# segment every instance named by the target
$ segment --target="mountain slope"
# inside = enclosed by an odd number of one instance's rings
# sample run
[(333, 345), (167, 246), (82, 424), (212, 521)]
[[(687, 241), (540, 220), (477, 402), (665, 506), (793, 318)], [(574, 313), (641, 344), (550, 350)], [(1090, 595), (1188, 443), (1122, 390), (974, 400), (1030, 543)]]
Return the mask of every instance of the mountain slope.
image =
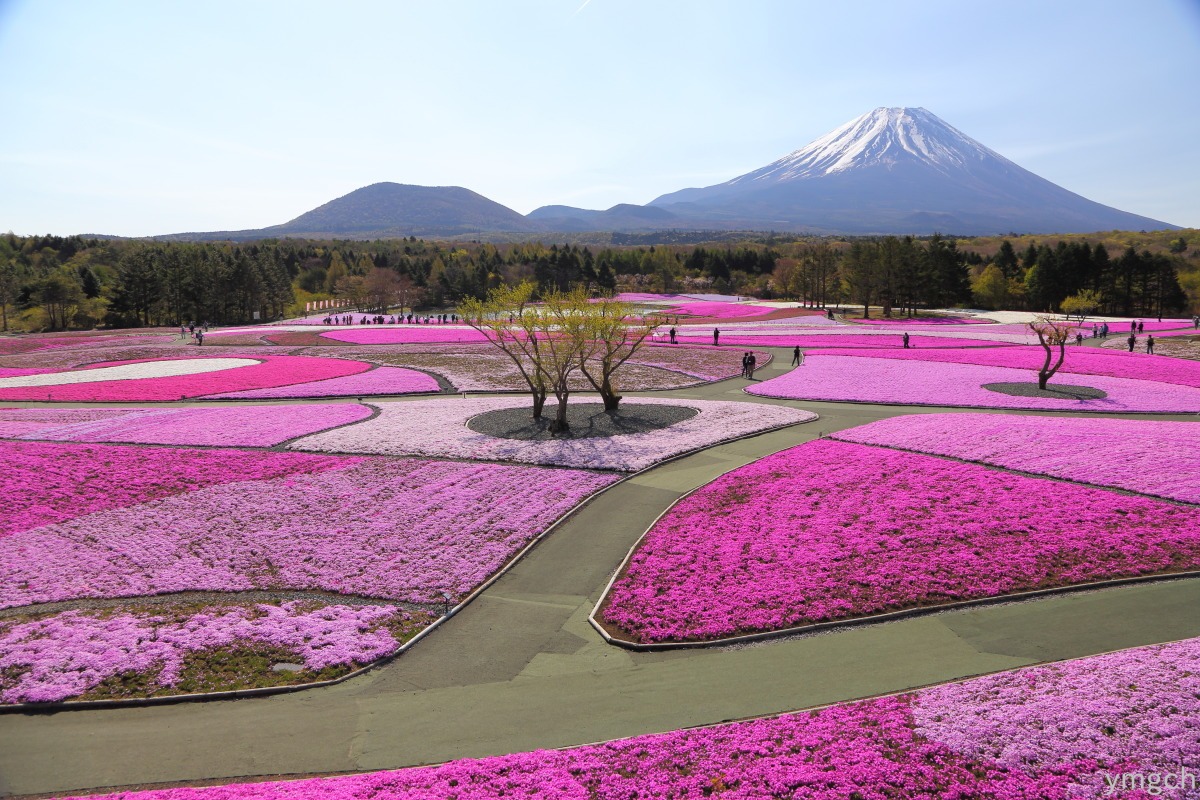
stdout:
[(481, 230), (514, 231), (530, 230), (531, 226), (521, 214), (472, 191), (459, 187), (429, 187), (383, 182), (361, 188), (310, 211), (286, 223), (266, 229), (280, 235), (327, 234), (360, 236), (367, 235), (407, 235), (437, 233), (461, 233)]
[(650, 203), (695, 224), (719, 222), (726, 225), (823, 230), (851, 233), (1001, 233), (1010, 231), (1034, 233), (1085, 232), (1114, 229), (1158, 229), (1175, 227), (1160, 221), (1110, 208), (1082, 197), (1037, 176), (953, 128), (925, 109), (880, 108), (853, 120), (808, 145), (757, 170), (710, 187), (687, 189), (661, 196)]

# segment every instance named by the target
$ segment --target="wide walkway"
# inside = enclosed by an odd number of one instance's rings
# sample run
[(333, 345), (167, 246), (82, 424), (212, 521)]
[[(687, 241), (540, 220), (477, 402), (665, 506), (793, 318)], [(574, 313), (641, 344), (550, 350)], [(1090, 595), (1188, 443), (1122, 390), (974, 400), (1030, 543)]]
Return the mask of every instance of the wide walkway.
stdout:
[[(585, 507), (470, 605), (406, 656), (339, 686), (265, 698), (139, 708), (0, 716), (0, 796), (248, 777), (372, 770), (589, 742), (808, 708), (1021, 666), (1200, 635), (1200, 579), (1165, 581), (936, 614), (751, 645), (643, 654), (607, 646), (585, 620), (617, 565), (656, 516), (680, 495), (740, 465), (828, 432), (899, 414), (940, 409), (788, 402), (822, 414), (818, 421), (707, 450), (651, 470), (610, 490)], [(762, 400), (742, 394), (746, 381), (733, 380), (665, 396)], [(776, 361), (762, 377), (789, 370), (790, 351), (776, 350)]]

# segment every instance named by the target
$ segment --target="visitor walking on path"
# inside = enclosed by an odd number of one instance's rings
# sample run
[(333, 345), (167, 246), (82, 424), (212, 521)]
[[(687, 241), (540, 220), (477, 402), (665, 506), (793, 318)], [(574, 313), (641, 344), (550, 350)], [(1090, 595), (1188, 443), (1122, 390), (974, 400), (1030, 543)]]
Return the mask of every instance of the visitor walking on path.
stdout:
[(747, 360), (747, 378), (753, 381), (754, 372), (756, 368), (756, 357), (753, 352), (749, 352)]
[(716, 346), (718, 345), (719, 335), (719, 329), (714, 326), (713, 337), (713, 345)]
[(749, 371), (750, 353), (745, 351), (742, 358), (742, 365), (741, 376), (746, 377)]
[(203, 330), (198, 330), (195, 334), (198, 346), (202, 346), (204, 337), (204, 333)]
[(910, 348), (910, 336), (906, 331), (903, 335), (903, 347), (906, 349)]
[(1147, 354), (1154, 354), (1154, 340), (1152, 334), (1147, 337), (1146, 350)]
[(1134, 352), (1134, 348), (1136, 343), (1136, 335), (1131, 332), (1127, 340), (1128, 350), (1130, 353)]
[(792, 366), (799, 366), (801, 363), (801, 350), (799, 346), (796, 346), (793, 351)]

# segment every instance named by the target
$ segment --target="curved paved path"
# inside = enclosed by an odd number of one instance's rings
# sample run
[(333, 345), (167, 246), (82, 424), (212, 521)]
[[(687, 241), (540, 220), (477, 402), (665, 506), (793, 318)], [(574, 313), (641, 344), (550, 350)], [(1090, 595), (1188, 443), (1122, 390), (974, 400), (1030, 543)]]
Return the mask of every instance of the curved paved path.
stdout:
[[(832, 431), (895, 415), (948, 409), (823, 403), (786, 403), (821, 413), (821, 420), (707, 450), (642, 474), (594, 500), (459, 614), (401, 659), (336, 687), (259, 699), (34, 715), (0, 715), (0, 796), (255, 776), (373, 770), (533, 749), (564, 746), (806, 708), (1021, 666), (1200, 635), (1200, 578), (1145, 584), (930, 615), (741, 647), (636, 654), (606, 645), (585, 620), (617, 564), (654, 518), (681, 494), (754, 459)], [(742, 394), (743, 380), (732, 380), (669, 395), (771, 402)], [(776, 360), (759, 374), (770, 377), (790, 369), (790, 350), (775, 349)]]

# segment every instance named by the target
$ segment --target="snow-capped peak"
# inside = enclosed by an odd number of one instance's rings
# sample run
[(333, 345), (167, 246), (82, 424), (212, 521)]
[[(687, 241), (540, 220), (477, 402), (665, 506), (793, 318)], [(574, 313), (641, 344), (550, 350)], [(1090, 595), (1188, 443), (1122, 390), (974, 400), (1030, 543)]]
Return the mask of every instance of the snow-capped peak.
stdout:
[(923, 108), (885, 108), (881, 107), (859, 117), (765, 167), (733, 180), (730, 184), (752, 181), (769, 183), (817, 177), (873, 165), (889, 166), (905, 160), (918, 160), (943, 171), (959, 168), (982, 160), (997, 159), (1007, 162), (1003, 157), (962, 133)]

